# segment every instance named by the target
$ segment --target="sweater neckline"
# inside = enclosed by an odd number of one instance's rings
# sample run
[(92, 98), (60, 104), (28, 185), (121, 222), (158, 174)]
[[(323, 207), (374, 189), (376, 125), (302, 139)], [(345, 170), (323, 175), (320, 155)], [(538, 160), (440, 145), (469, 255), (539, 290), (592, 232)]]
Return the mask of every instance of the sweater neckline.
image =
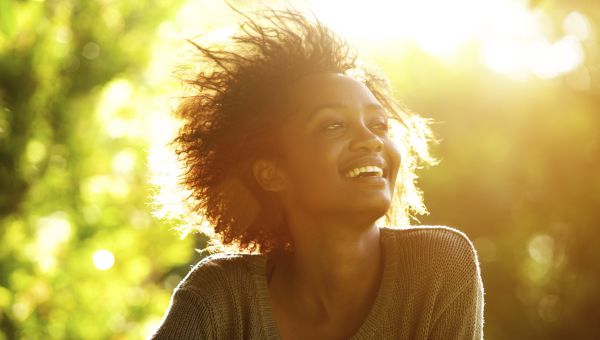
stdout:
[[(392, 255), (392, 250), (389, 244), (392, 230), (385, 228), (380, 228), (380, 238), (383, 251), (383, 270), (380, 285), (374, 302), (366, 318), (361, 326), (351, 339), (368, 339), (372, 338), (381, 325), (385, 317), (385, 308), (389, 299), (386, 298), (391, 290), (393, 281), (392, 276), (394, 258)], [(267, 270), (267, 257), (264, 255), (255, 255), (250, 257), (249, 263), (250, 270), (257, 290), (260, 317), (264, 333), (266, 339), (276, 340), (280, 339), (278, 331), (273, 315), (271, 297), (268, 289)]]

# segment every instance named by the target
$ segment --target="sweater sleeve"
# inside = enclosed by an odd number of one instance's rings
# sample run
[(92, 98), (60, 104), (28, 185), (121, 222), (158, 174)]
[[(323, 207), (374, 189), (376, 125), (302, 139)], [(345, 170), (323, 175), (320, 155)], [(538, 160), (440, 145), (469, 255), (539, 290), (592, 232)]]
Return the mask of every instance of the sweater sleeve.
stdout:
[(214, 327), (215, 327), (213, 315), (209, 305), (196, 293), (190, 290), (183, 288), (177, 288), (173, 295), (170, 306), (159, 328), (149, 339), (156, 340), (185, 339), (215, 339)]
[(459, 340), (467, 339), (478, 340), (483, 339), (483, 286), (479, 274), (475, 277), (472, 277), (462, 290), (445, 308), (434, 324), (429, 339), (445, 339)]

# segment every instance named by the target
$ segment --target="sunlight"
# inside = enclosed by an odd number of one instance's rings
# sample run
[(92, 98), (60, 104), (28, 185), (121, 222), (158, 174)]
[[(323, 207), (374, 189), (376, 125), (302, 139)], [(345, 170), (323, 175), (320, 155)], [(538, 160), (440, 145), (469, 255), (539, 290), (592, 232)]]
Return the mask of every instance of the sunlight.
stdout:
[(32, 139), (27, 143), (25, 154), (26, 158), (30, 163), (34, 164), (38, 163), (44, 159), (47, 155), (48, 151), (46, 145), (40, 141), (36, 139)]
[(182, 173), (181, 167), (179, 167), (175, 154), (166, 145), (162, 145), (155, 143), (150, 149), (148, 155), (148, 165), (151, 175), (150, 182), (156, 189), (154, 195), (154, 200), (156, 205), (153, 211), (153, 215), (159, 218), (176, 218), (183, 216), (187, 213), (184, 206), (181, 202), (185, 202), (185, 196), (190, 193), (181, 189), (178, 184), (178, 179)]
[(313, 10), (316, 15), (335, 30), (350, 38), (367, 44), (377, 42), (406, 44), (414, 43), (424, 52), (447, 62), (452, 61), (467, 43), (474, 43), (478, 46), (482, 64), (491, 70), (518, 79), (527, 79), (531, 74), (543, 79), (552, 78), (577, 69), (583, 61), (583, 52), (580, 42), (589, 38), (591, 34), (591, 28), (587, 18), (582, 14), (574, 11), (565, 16), (563, 23), (564, 35), (556, 39), (551, 23), (552, 19), (543, 11), (529, 9), (527, 0), (493, 0), (484, 2), (472, 0), (460, 0), (451, 2), (436, 0), (414, 1), (397, 1), (393, 2), (378, 0), (367, 3), (360, 1), (331, 0), (314, 2)]
[(111, 199), (119, 201), (127, 198), (130, 193), (130, 184), (127, 179), (123, 178), (120, 176), (97, 175), (82, 179), (80, 186), (82, 197), (86, 202), (92, 202), (107, 194)]
[(140, 336), (144, 338), (149, 339), (156, 331), (160, 326), (162, 321), (162, 318), (158, 316), (154, 316), (156, 317), (152, 317), (144, 322)]
[(49, 272), (55, 269), (57, 265), (56, 257), (61, 246), (70, 240), (72, 233), (72, 226), (66, 213), (60, 211), (41, 218), (37, 222), (37, 236), (36, 245), (33, 256), (37, 262), (41, 270), (45, 272)]
[(576, 37), (580, 40), (586, 40), (590, 37), (591, 31), (590, 23), (586, 17), (582, 14), (578, 12), (574, 11), (565, 17), (563, 24), (563, 30), (568, 34)]
[[(367, 45), (380, 44), (397, 52), (415, 45), (424, 52), (446, 63), (454, 62), (467, 51), (466, 46), (477, 46), (481, 64), (490, 70), (520, 80), (525, 80), (532, 76), (544, 79), (554, 78), (578, 69), (584, 58), (581, 42), (590, 38), (593, 34), (589, 19), (581, 12), (571, 11), (561, 18), (551, 18), (545, 10), (530, 8), (530, 0), (458, 0), (450, 2), (441, 0), (426, 0), (418, 1), (400, 0), (396, 1), (374, 0), (368, 2), (352, 0), (293, 1), (292, 5), (313, 15), (354, 43)], [(227, 14), (232, 11), (222, 4), (211, 4), (187, 1), (173, 20), (162, 24), (158, 33), (171, 41), (194, 37), (206, 43), (221, 41), (233, 34), (234, 15)], [(195, 14), (200, 11), (210, 11), (221, 15), (211, 16), (211, 21), (204, 24), (204, 30), (198, 26)], [(553, 23), (558, 19), (562, 24), (562, 33), (553, 28)], [(170, 49), (155, 49), (172, 57)], [(156, 71), (160, 67), (151, 67)]]
[(567, 36), (553, 44), (543, 40), (535, 42), (531, 45), (532, 52), (531, 69), (539, 78), (553, 78), (563, 73), (566, 73), (575, 69), (581, 65), (583, 61), (583, 50), (578, 40), (572, 36)]
[[(417, 43), (422, 49), (431, 54), (442, 57), (450, 57), (474, 32), (472, 27), (477, 25), (481, 20), (478, 16), (478, 9), (482, 7), (479, 2), (474, 0), (460, 0), (451, 2), (431, 0), (419, 1), (392, 1), (375, 0), (368, 3), (361, 1), (352, 1), (332, 0), (313, 3), (313, 11), (319, 18), (335, 30), (352, 39), (360, 39), (368, 41), (376, 40), (386, 42), (391, 40), (412, 41)], [(343, 10), (344, 15), (339, 14)]]
[(491, 70), (499, 73), (503, 73), (518, 78), (522, 78), (528, 73), (528, 68), (525, 48), (520, 44), (507, 38), (506, 40), (496, 40), (485, 43), (480, 52), (480, 56), (484, 64)]
[(523, 270), (525, 276), (532, 282), (539, 282), (545, 279), (550, 270), (553, 265), (554, 257), (554, 249), (555, 243), (553, 238), (546, 234), (538, 234), (530, 239), (527, 249), (528, 251), (529, 257), (524, 261), (522, 270)]
[(105, 249), (103, 249), (96, 251), (93, 255), (93, 261), (94, 265), (97, 269), (102, 270), (102, 271), (107, 270), (113, 267), (115, 261), (114, 256), (111, 252)]
[(126, 104), (130, 98), (133, 92), (133, 86), (128, 80), (122, 79), (115, 79), (105, 86), (98, 108), (98, 113), (101, 119), (105, 119), (112, 118), (118, 110)]
[(129, 149), (123, 149), (114, 155), (112, 159), (112, 168), (115, 174), (122, 175), (126, 175), (131, 173), (134, 169), (136, 165), (136, 156), (133, 150)]

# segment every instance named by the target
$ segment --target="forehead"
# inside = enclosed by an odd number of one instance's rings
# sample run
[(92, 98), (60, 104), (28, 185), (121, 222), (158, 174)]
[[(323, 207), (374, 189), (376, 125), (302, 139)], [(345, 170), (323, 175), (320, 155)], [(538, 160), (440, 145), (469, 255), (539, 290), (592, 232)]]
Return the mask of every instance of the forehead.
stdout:
[(346, 75), (331, 73), (309, 75), (301, 78), (289, 86), (286, 91), (285, 101), (289, 109), (293, 112), (306, 112), (323, 105), (336, 104), (342, 104), (346, 106), (359, 108), (379, 103), (366, 85)]

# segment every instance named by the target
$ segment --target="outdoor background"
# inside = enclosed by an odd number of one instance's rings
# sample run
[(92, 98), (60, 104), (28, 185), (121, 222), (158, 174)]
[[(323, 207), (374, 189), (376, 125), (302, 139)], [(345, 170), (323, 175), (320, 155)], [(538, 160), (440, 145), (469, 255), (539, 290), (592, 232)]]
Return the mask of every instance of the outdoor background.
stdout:
[[(156, 327), (168, 305), (172, 289), (202, 255), (194, 250), (203, 247), (205, 239), (195, 234), (181, 239), (176, 231), (177, 221), (164, 206), (153, 207), (153, 197), (161, 186), (166, 200), (177, 200), (175, 191), (168, 195), (169, 155), (162, 146), (177, 125), (168, 117), (179, 84), (171, 72), (186, 58), (184, 38), (199, 35), (201, 41), (217, 41), (230, 34), (238, 18), (221, 0), (156, 0), (22, 1), (0, 0), (0, 339), (141, 339)], [(420, 223), (450, 225), (466, 232), (478, 248), (486, 293), (485, 339), (592, 339), (600, 334), (600, 35), (600, 2), (587, 0), (322, 1), (293, 3), (308, 9), (358, 47), (364, 59), (379, 66), (390, 76), (398, 99), (411, 109), (435, 120), (434, 130), (441, 143), (433, 149), (441, 164), (422, 170), (420, 182), (431, 214), (420, 218)], [(251, 10), (256, 1), (228, 1), (243, 10)]]

